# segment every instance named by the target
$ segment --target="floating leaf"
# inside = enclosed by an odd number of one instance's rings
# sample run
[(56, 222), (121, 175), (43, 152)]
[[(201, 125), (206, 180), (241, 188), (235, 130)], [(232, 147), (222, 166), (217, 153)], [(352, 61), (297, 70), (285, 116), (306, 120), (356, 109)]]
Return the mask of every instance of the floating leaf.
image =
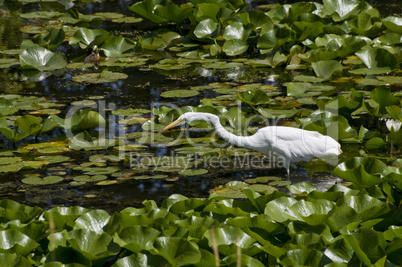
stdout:
[(16, 230), (12, 229), (8, 230), (0, 230), (0, 234), (2, 237), (0, 240), (0, 251), (3, 252), (7, 252), (13, 254), (25, 256), (32, 252), (35, 248), (39, 246), (39, 244), (27, 236)]
[(60, 52), (51, 52), (51, 51), (39, 46), (34, 46), (36, 47), (31, 47), (23, 51), (20, 55), (20, 62), (21, 68), (27, 70), (32, 69), (42, 71), (48, 71), (52, 70), (61, 69), (67, 65), (67, 61), (64, 55)]
[(393, 32), (400, 34), (402, 34), (402, 18), (399, 17), (389, 16), (382, 20), (382, 22), (387, 28)]
[(397, 58), (392, 54), (386, 50), (384, 49), (378, 48), (374, 48), (372, 49), (364, 49), (357, 52), (356, 53), (356, 54), (364, 63), (369, 69), (387, 68), (391, 69), (389, 70), (399, 69), (399, 64)]
[(202, 175), (208, 173), (208, 170), (204, 169), (186, 169), (181, 171), (178, 173), (186, 176), (195, 176)]
[(133, 40), (119, 36), (115, 36), (107, 39), (101, 47), (102, 51), (104, 52), (107, 57), (128, 57), (133, 55), (134, 53), (134, 48), (136, 44)]
[(171, 91), (166, 91), (161, 93), (161, 96), (167, 98), (178, 97), (182, 98), (183, 97), (191, 97), (195, 96), (199, 94), (199, 92), (194, 90), (169, 90)]
[(73, 76), (72, 80), (76, 82), (87, 83), (93, 83), (98, 84), (111, 82), (115, 82), (122, 79), (126, 79), (128, 76), (127, 74), (115, 72), (112, 72), (105, 69), (100, 73), (89, 73), (77, 75)]
[(206, 19), (199, 22), (199, 23), (194, 30), (194, 33), (197, 38), (200, 38), (211, 37), (211, 36), (216, 30), (218, 26), (218, 24), (211, 19)]
[(22, 179), (22, 182), (26, 184), (39, 185), (43, 185), (54, 184), (59, 182), (63, 180), (63, 178), (59, 176), (47, 176), (43, 178), (35, 177), (26, 178)]
[(324, 79), (330, 79), (334, 72), (342, 70), (343, 68), (342, 64), (335, 60), (326, 60), (328, 61), (323, 61), (313, 62), (312, 65), (313, 69), (317, 76)]
[(367, 157), (367, 158), (356, 157), (349, 160), (338, 165), (333, 172), (333, 175), (335, 175), (362, 187), (369, 187), (378, 184), (382, 182), (382, 180), (378, 175), (385, 169), (386, 165), (379, 160), (372, 158)]
[(226, 54), (230, 56), (234, 56), (242, 54), (247, 51), (248, 47), (247, 43), (241, 40), (233, 39), (229, 39), (231, 40), (226, 41), (222, 47), (222, 51), (226, 53)]

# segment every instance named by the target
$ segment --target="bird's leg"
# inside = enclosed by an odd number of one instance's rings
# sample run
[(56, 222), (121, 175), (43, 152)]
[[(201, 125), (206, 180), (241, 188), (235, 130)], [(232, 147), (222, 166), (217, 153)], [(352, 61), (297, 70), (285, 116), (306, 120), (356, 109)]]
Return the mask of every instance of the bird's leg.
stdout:
[(289, 182), (290, 178), (290, 161), (286, 160), (285, 162), (285, 166), (287, 173), (287, 179)]

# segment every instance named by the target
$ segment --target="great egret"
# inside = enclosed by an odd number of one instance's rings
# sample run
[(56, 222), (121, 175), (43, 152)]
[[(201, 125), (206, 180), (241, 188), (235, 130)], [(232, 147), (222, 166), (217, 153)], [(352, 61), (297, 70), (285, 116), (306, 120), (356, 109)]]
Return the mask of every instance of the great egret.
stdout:
[(171, 123), (158, 133), (163, 132), (178, 125), (182, 125), (188, 122), (199, 120), (211, 122), (219, 136), (229, 143), (239, 147), (245, 147), (262, 153), (269, 156), (271, 151), (284, 162), (283, 163), (289, 177), (289, 168), (292, 163), (303, 161), (308, 161), (314, 158), (321, 157), (330, 157), (337, 156), (342, 153), (339, 143), (331, 137), (323, 135), (314, 131), (309, 131), (297, 128), (281, 126), (269, 126), (259, 129), (253, 136), (237, 136), (227, 131), (221, 124), (218, 116), (209, 113), (195, 112), (187, 112), (182, 115), (175, 121)]

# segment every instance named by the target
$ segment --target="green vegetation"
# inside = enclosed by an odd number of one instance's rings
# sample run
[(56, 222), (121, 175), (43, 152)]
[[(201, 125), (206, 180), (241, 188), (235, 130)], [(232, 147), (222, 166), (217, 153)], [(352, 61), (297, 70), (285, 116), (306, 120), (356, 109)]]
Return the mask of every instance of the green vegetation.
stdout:
[(102, 210), (92, 210), (79, 207), (58, 207), (45, 211), (39, 208), (22, 205), (10, 200), (0, 201), (2, 240), (0, 244), (0, 256), (7, 266), (64, 266), (61, 264), (76, 264), (73, 266), (103, 266), (107, 264), (114, 266), (216, 266), (229, 266), (239, 263), (243, 266), (291, 265), (306, 266), (353, 266), (363, 264), (367, 266), (398, 266), (402, 264), (400, 255), (402, 250), (400, 221), (401, 211), (386, 203), (383, 188), (385, 184), (364, 189), (356, 185), (348, 186), (334, 185), (325, 192), (320, 192), (310, 183), (299, 183), (287, 187), (294, 196), (283, 193), (260, 194), (247, 187), (242, 188), (249, 201), (234, 200), (212, 195), (209, 199), (188, 198), (181, 195), (172, 195), (159, 206), (153, 201), (145, 201), (142, 208), (128, 208), (110, 215)]
[[(26, 78), (41, 74), (50, 75), (62, 70), (72, 74), (74, 83), (106, 83), (128, 78), (123, 69), (137, 66), (167, 74), (190, 73), (198, 68), (208, 71), (223, 71), (246, 68), (259, 72), (281, 68), (291, 73), (281, 89), (276, 84), (224, 82), (161, 92), (161, 99), (190, 98), (211, 91), (218, 96), (203, 98), (197, 106), (183, 106), (179, 109), (163, 106), (152, 109), (101, 109), (97, 98), (74, 102), (76, 112), (62, 119), (66, 106), (39, 97), (0, 94), (0, 131), (7, 142), (0, 150), (0, 174), (18, 174), (25, 186), (48, 186), (62, 183), (78, 187), (87, 184), (103, 186), (125, 182), (130, 179), (162, 179), (173, 182), (183, 177), (207, 175), (213, 169), (203, 165), (209, 158), (225, 156), (229, 159), (256, 153), (239, 148), (221, 149), (222, 143), (204, 122), (194, 122), (190, 125), (205, 129), (201, 136), (178, 139), (178, 129), (162, 135), (155, 134), (186, 111), (209, 112), (220, 116), (222, 123), (242, 135), (247, 124), (248, 135), (271, 119), (278, 119), (289, 126), (318, 131), (341, 141), (344, 152), (336, 168), (318, 160), (302, 164), (309, 173), (329, 172), (347, 182), (331, 186), (324, 193), (309, 183), (290, 184), (277, 177), (267, 176), (228, 183), (212, 190), (208, 199), (172, 195), (158, 206), (154, 200), (145, 201), (142, 208), (127, 208), (111, 215), (102, 210), (92, 210), (79, 207), (56, 207), (46, 211), (9, 200), (0, 200), (0, 262), (5, 266), (104, 266), (164, 266), (233, 266), (240, 263), (244, 266), (402, 266), (402, 260), (402, 192), (401, 151), (402, 147), (401, 60), (402, 19), (397, 17), (381, 18), (378, 11), (362, 0), (346, 0), (266, 6), (255, 10), (248, 10), (246, 1), (194, 0), (178, 5), (168, 0), (145, 0), (132, 5), (129, 10), (157, 24), (159, 29), (134, 37), (124, 34), (119, 35), (97, 27), (105, 20), (115, 23), (136, 23), (142, 19), (110, 13), (84, 15), (73, 9), (67, 12), (43, 11), (21, 14), (22, 19), (58, 22), (57, 26), (31, 26), (21, 29), (32, 38), (22, 41), (19, 49), (1, 51), (0, 69), (17, 68)], [(82, 63), (85, 57), (69, 58), (63, 47), (74, 48), (83, 53), (97, 46), (104, 58), (98, 63)], [(110, 117), (117, 118), (120, 126), (141, 125), (141, 130), (107, 138), (104, 129), (110, 129)], [(161, 144), (174, 149), (176, 156), (158, 157), (148, 149)], [(62, 168), (51, 168), (45, 176), (36, 171), (59, 163)], [(101, 193), (93, 192), (84, 197), (97, 198)], [(85, 160), (76, 161), (74, 154), (79, 152)], [(286, 187), (290, 194), (278, 191), (277, 186)], [(43, 137), (60, 130), (56, 138)], [(67, 9), (69, 1), (60, 1)], [(200, 158), (188, 158), (189, 153)], [(282, 80), (272, 74), (271, 79)], [(135, 158), (128, 157), (134, 151)], [(91, 71), (76, 71), (83, 68)]]

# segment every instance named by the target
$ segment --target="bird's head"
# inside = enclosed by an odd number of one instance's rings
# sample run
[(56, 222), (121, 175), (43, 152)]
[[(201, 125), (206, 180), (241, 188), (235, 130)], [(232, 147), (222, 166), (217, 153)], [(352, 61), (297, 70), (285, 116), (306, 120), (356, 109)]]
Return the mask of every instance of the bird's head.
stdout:
[(206, 113), (200, 112), (188, 112), (183, 114), (178, 118), (178, 119), (168, 125), (163, 129), (158, 133), (160, 133), (164, 132), (174, 127), (183, 125), (190, 122), (200, 120), (213, 122), (211, 121), (218, 121), (219, 123), (219, 117), (213, 114)]
[(158, 133), (160, 134), (168, 130), (177, 126), (180, 126), (185, 124), (187, 120), (185, 114), (188, 114), (186, 113), (182, 115), (178, 118), (178, 119), (168, 125)]

